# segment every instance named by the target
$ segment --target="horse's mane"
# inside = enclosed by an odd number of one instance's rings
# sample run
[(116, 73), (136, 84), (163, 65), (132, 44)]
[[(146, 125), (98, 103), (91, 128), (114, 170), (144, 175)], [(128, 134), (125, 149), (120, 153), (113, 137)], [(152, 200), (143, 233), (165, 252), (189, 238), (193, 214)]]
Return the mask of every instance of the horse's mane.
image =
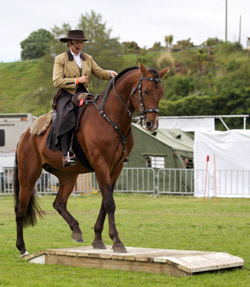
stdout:
[(159, 78), (159, 74), (157, 70), (153, 68), (147, 68), (147, 70), (153, 73), (155, 77), (155, 78)]
[(136, 66), (132, 67), (130, 67), (125, 69), (118, 73), (118, 74), (115, 78), (115, 82), (126, 73), (130, 71), (136, 69), (140, 69)]
[[(109, 92), (113, 86), (117, 81), (119, 79), (125, 74), (130, 71), (135, 70), (140, 68), (137, 66), (132, 66), (134, 67), (130, 67), (123, 70), (116, 75), (115, 78), (111, 79), (109, 83), (107, 88), (98, 95), (102, 95), (105, 94), (104, 97), (104, 99), (102, 101), (103, 104), (105, 100), (108, 95)], [(153, 73), (155, 78), (159, 78), (159, 75), (156, 69), (151, 68), (147, 68), (148, 70), (149, 71)]]
[[(135, 66), (134, 67), (130, 67), (125, 69), (118, 73), (118, 74), (115, 78), (115, 82), (121, 77), (128, 72), (132, 70), (139, 69), (139, 67)], [(147, 70), (154, 74), (154, 76), (155, 78), (159, 78), (159, 74), (157, 70), (153, 68), (147, 68)]]

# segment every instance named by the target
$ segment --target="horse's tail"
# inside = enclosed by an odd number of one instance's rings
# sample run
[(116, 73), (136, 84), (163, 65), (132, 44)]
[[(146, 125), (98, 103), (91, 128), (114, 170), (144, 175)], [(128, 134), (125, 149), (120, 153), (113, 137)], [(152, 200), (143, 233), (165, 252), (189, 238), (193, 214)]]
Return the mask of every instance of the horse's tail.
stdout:
[[(36, 214), (37, 212), (41, 218), (43, 215), (43, 213), (40, 208), (36, 200), (36, 197), (33, 192), (30, 199), (28, 204), (26, 213), (23, 220), (23, 226), (27, 226), (30, 225), (34, 226), (37, 222)], [(18, 167), (17, 152), (16, 150), (15, 157), (15, 161), (14, 176), (13, 180), (14, 184), (15, 206), (15, 213), (17, 214), (18, 209), (19, 205), (19, 184), (18, 171)]]

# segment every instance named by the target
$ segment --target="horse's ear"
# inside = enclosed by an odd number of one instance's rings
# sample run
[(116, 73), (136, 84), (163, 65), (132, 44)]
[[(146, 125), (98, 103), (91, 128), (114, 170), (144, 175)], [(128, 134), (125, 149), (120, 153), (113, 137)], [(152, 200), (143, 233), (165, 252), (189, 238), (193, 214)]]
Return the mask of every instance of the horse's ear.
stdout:
[(144, 77), (145, 76), (147, 72), (147, 68), (139, 61), (138, 60), (138, 65), (141, 73)]
[(164, 69), (160, 71), (159, 70), (159, 75), (161, 79), (163, 77), (169, 72), (170, 68), (170, 67), (168, 67)]

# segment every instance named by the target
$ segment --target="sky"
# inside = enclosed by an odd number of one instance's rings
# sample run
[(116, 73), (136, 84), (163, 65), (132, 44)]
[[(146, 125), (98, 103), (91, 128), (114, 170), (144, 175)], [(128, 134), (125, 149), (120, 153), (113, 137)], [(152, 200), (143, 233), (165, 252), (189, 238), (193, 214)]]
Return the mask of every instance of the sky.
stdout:
[(250, 37), (250, 0), (159, 0), (155, 1), (151, 0), (126, 0), (122, 1), (114, 0), (97, 0), (83, 1), (55, 0), (0, 0), (0, 26), (1, 31), (0, 62), (9, 62), (20, 61), (21, 57), (21, 51), (20, 42), (27, 38), (32, 32), (42, 28), (50, 31), (55, 25), (60, 27), (65, 23), (69, 23), (73, 30), (78, 23), (82, 15), (90, 14), (92, 9), (97, 14), (102, 15), (102, 22), (106, 24), (106, 28), (112, 30), (111, 37), (119, 37), (119, 42), (128, 41), (135, 41), (141, 48), (145, 47), (148, 48), (152, 47), (155, 42), (160, 42), (165, 46), (165, 36), (169, 35), (173, 35), (173, 44), (180, 40), (187, 40), (189, 37), (195, 45), (199, 45), (211, 37), (216, 37), (225, 41), (225, 3), (228, 2), (228, 41), (238, 41), (240, 35), (241, 43), (245, 49), (247, 37)]

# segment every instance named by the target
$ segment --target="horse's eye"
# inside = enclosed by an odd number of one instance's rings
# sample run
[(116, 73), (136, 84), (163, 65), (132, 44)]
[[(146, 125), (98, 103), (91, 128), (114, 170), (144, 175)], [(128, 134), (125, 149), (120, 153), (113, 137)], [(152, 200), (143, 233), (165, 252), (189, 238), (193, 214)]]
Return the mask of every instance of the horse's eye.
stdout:
[(145, 95), (149, 95), (149, 91), (148, 90), (144, 90)]

